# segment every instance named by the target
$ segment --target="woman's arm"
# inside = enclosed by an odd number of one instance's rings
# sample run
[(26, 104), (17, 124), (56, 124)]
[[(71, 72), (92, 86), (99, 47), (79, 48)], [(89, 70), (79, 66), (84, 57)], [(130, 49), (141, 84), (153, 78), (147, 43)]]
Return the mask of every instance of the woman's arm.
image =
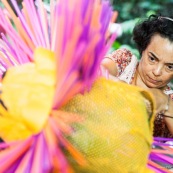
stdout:
[(114, 61), (108, 58), (104, 58), (101, 63), (101, 66), (103, 69), (108, 71), (110, 75), (117, 76), (118, 72), (117, 65)]
[(107, 77), (109, 79), (116, 81), (118, 81), (118, 78), (116, 77), (118, 74), (117, 64), (112, 60), (108, 58), (104, 58), (101, 63), (101, 70), (102, 76)]

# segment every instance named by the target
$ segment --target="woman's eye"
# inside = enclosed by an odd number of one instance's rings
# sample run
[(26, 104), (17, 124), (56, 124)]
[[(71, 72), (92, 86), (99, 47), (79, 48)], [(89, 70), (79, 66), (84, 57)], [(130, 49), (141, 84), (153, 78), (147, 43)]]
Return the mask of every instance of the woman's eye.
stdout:
[(150, 56), (149, 55), (149, 59), (151, 62), (155, 62), (155, 58)]
[(168, 65), (167, 68), (168, 70), (173, 71), (173, 65)]

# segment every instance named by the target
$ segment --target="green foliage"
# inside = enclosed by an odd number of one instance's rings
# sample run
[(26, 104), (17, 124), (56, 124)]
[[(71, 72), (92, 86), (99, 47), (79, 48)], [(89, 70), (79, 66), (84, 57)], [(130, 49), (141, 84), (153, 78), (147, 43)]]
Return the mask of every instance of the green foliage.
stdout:
[(48, 4), (49, 2), (50, 4), (50, 0), (43, 0), (44, 2)]
[(123, 21), (130, 20), (139, 17), (146, 17), (148, 12), (150, 11), (154, 11), (154, 12), (163, 14), (164, 15), (169, 15), (173, 13), (173, 8), (170, 7), (173, 7), (173, 0), (150, 0), (146, 1), (142, 0), (134, 0), (128, 1), (130, 0), (112, 0), (113, 9), (118, 11), (119, 13), (118, 21), (122, 22)]

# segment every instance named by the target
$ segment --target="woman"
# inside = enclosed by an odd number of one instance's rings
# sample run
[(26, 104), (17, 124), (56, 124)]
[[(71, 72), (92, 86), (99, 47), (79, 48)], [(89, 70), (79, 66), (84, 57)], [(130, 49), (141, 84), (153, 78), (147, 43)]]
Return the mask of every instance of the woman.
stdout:
[(120, 49), (115, 51), (111, 54), (105, 57), (102, 62), (101, 66), (103, 74), (109, 73), (109, 78), (115, 80), (115, 81), (120, 80), (130, 84), (139, 86), (149, 90), (152, 92), (155, 98), (156, 106), (156, 115), (154, 130), (154, 136), (173, 137), (173, 92), (168, 84), (173, 78), (173, 19), (166, 17), (159, 16), (155, 15), (151, 15), (148, 19), (136, 25), (133, 31), (133, 38), (138, 48), (141, 58), (139, 62), (135, 56), (129, 51), (125, 49)]

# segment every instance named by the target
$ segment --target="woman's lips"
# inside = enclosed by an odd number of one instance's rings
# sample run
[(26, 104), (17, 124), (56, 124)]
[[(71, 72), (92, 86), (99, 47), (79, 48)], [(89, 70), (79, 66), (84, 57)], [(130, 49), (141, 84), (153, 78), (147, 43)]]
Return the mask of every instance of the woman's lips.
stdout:
[(153, 79), (148, 76), (148, 81), (151, 83), (156, 84), (161, 82), (161, 81)]

